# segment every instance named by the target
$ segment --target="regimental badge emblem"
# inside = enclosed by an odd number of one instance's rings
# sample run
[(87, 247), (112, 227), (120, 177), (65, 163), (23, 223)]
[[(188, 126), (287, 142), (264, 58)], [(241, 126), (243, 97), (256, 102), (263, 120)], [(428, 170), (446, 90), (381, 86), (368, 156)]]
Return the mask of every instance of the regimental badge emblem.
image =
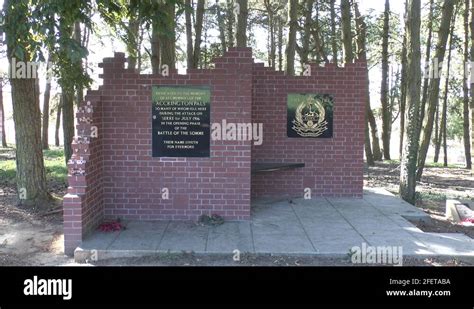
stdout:
[(292, 94), (288, 94), (288, 137), (305, 138), (331, 138), (333, 133), (333, 96), (326, 94), (308, 94), (294, 93)]
[(295, 118), (292, 123), (293, 123), (293, 130), (303, 137), (317, 137), (323, 134), (328, 128), (328, 123), (326, 120), (326, 114), (325, 109), (322, 103), (318, 100), (311, 96), (308, 96), (305, 101), (301, 103), (298, 107), (296, 111)]

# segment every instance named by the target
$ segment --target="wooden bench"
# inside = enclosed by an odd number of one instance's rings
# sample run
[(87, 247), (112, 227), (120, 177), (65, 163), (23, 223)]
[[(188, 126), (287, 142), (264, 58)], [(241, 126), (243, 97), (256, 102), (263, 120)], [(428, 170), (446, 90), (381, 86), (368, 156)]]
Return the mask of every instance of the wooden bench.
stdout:
[(254, 174), (258, 173), (271, 172), (285, 170), (299, 168), (304, 168), (306, 164), (302, 163), (252, 163), (251, 170), (253, 175)]

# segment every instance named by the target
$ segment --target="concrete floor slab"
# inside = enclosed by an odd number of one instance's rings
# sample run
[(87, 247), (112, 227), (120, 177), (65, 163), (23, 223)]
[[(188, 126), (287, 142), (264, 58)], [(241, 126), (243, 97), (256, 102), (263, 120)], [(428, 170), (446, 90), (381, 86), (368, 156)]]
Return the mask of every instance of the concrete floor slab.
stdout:
[(250, 222), (229, 222), (225, 224), (211, 227), (209, 231), (209, 235), (207, 245), (207, 252), (214, 253), (221, 253), (226, 252), (231, 253), (235, 250), (239, 250), (241, 252), (255, 252), (252, 236)]
[(386, 215), (394, 215), (417, 217), (428, 217), (428, 215), (420, 209), (413, 206), (383, 189), (371, 188), (364, 190), (364, 200), (380, 211)]
[[(155, 250), (160, 242), (169, 222), (165, 221), (147, 222), (141, 222), (133, 221), (125, 224), (127, 228), (121, 232), (120, 236), (115, 239), (108, 248), (111, 250)], [(147, 237), (143, 237), (143, 235), (147, 235)]]
[(355, 246), (360, 246), (367, 241), (354, 230), (342, 229), (340, 232), (324, 231), (320, 233), (315, 233), (312, 231), (309, 232), (309, 236), (312, 242), (318, 253), (325, 254), (348, 254), (350, 249)]
[(451, 233), (417, 233), (416, 238), (423, 242), (433, 253), (437, 255), (452, 256), (474, 256), (474, 240), (467, 236), (463, 234)]
[(280, 233), (272, 234), (260, 233), (258, 230), (253, 232), (254, 239), (255, 251), (257, 253), (275, 253), (277, 252), (283, 254), (301, 254), (316, 253), (315, 249), (308, 238), (304, 232), (295, 234), (288, 234)]
[(174, 252), (193, 251), (199, 253), (206, 251), (207, 240), (209, 231), (209, 227), (198, 225), (192, 222), (181, 222), (177, 221), (175, 222), (170, 222), (167, 227), (161, 240), (156, 249), (159, 251), (167, 251)]
[(367, 241), (370, 246), (377, 247), (391, 247), (389, 248), (397, 247), (401, 247), (404, 255), (417, 255), (422, 254), (424, 255), (433, 254), (433, 251), (425, 243), (418, 239), (409, 235), (402, 235), (397, 233), (397, 234), (389, 236), (385, 235), (374, 235), (365, 237)]
[(109, 248), (109, 247), (115, 239), (119, 236), (121, 232), (118, 231), (114, 232), (106, 232), (96, 231), (87, 236), (80, 247), (85, 250), (105, 250)]
[(245, 222), (227, 222), (218, 226), (204, 226), (191, 222), (126, 222), (126, 229), (120, 232), (106, 233), (97, 231), (85, 239), (74, 255), (78, 260), (90, 257), (92, 250), (98, 250), (100, 257), (117, 257), (146, 255), (161, 252), (184, 252), (232, 254), (234, 250), (251, 253), (335, 255), (346, 256), (351, 248), (362, 245), (387, 247), (402, 246), (404, 255), (464, 257), (474, 258), (474, 241), (463, 234), (445, 234), (425, 233), (406, 220), (405, 216), (423, 219), (427, 216), (420, 210), (383, 190), (366, 190), (363, 199), (317, 198), (312, 200), (271, 198), (254, 201), (252, 205), (252, 220)]

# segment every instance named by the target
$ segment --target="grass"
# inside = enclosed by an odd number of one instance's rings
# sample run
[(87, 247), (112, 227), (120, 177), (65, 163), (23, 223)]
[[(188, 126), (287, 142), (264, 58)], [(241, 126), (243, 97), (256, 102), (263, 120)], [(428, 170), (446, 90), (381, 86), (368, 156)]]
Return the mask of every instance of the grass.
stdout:
[(431, 162), (425, 164), (426, 167), (437, 168), (462, 168), (463, 167), (458, 165), (452, 164), (448, 164), (448, 166), (446, 167), (444, 165), (444, 163), (440, 163), (440, 162), (437, 163)]
[[(448, 166), (446, 167), (444, 165), (444, 163), (440, 162), (436, 163), (427, 161), (425, 164), (425, 167), (432, 168), (458, 168), (462, 168), (462, 166), (454, 164), (448, 164)], [(398, 165), (400, 164), (400, 160), (396, 159), (392, 160), (386, 160), (382, 162), (392, 165)]]
[[(67, 168), (65, 164), (63, 150), (58, 148), (54, 148), (52, 149), (43, 151), (46, 175), (47, 181), (52, 181), (56, 183), (62, 183), (66, 184), (67, 178)], [(5, 160), (0, 160), (0, 183), (12, 185), (16, 183), (15, 179), (16, 177), (16, 164), (14, 158), (10, 158)], [(14, 149), (10, 149), (11, 152), (14, 152)]]
[(16, 165), (14, 160), (2, 160), (4, 161), (0, 161), (0, 183), (13, 184), (15, 183), (16, 171)]
[(427, 192), (416, 192), (416, 199), (420, 201), (445, 201), (447, 198), (446, 194)]

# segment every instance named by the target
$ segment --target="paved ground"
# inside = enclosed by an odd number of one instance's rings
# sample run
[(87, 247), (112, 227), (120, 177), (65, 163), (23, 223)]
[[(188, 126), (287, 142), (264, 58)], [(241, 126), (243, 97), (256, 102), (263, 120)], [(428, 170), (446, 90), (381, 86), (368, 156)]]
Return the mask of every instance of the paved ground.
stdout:
[(403, 218), (405, 217), (425, 218), (427, 214), (383, 190), (370, 189), (366, 191), (363, 199), (326, 199), (322, 198), (309, 200), (258, 200), (253, 203), (252, 222), (227, 222), (218, 226), (204, 226), (190, 222), (125, 222), (126, 229), (119, 232), (106, 233), (97, 231), (83, 242), (82, 246), (76, 250), (75, 259), (80, 262), (89, 259), (100, 259), (139, 256), (161, 252), (182, 252), (232, 254), (237, 248), (241, 253), (304, 254), (338, 256), (346, 256), (354, 245), (361, 247), (364, 242), (368, 246), (402, 246), (404, 256), (453, 256), (467, 258), (474, 258), (474, 240), (463, 234), (449, 234), (425, 233)]

